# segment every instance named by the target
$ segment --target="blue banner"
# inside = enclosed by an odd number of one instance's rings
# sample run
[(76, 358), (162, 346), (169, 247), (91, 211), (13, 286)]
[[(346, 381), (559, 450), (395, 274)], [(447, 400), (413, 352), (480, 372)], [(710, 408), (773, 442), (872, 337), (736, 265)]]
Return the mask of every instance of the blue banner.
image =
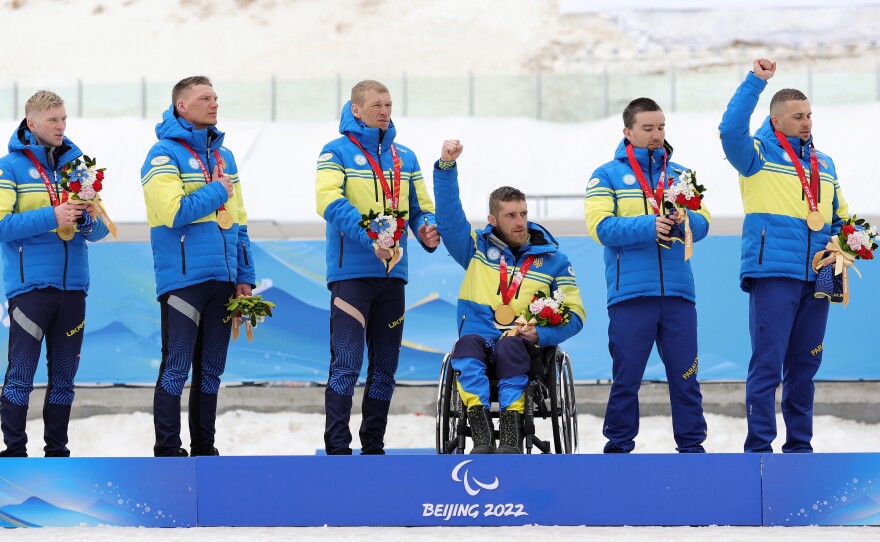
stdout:
[(298, 457), (198, 458), (200, 526), (350, 526), (369, 525), (402, 526), (606, 525), (760, 525), (760, 454), (683, 455), (669, 454), (623, 456), (581, 455), (494, 456), (490, 457), (445, 456)]
[(180, 459), (120, 458), (5, 458), (0, 463), (0, 527), (39, 527), (96, 526), (191, 527), (197, 525), (196, 506), (196, 460)]
[[(326, 381), (329, 361), (329, 293), (325, 285), (324, 241), (270, 241), (253, 243), (260, 292), (278, 305), (275, 315), (257, 328), (252, 344), (242, 336), (231, 346), (224, 381)], [(159, 305), (156, 301), (151, 250), (148, 243), (119, 243), (94, 244), (90, 250), (92, 282), (87, 304), (87, 316), (78, 383), (154, 383), (160, 366), (161, 346)], [(698, 244), (692, 263), (696, 282), (701, 380), (745, 380), (751, 351), (748, 333), (748, 297), (739, 288), (740, 237), (709, 237)], [(428, 254), (415, 243), (409, 247), (410, 268), (404, 336), (397, 379), (401, 381), (437, 381), (441, 361), (457, 338), (455, 307), (463, 271), (441, 246), (435, 254)], [(583, 331), (562, 346), (571, 355), (575, 380), (610, 380), (611, 362), (607, 346), (607, 315), (602, 248), (588, 238), (562, 238), (560, 243), (571, 259), (587, 310), (587, 321)], [(870, 261), (861, 266), (863, 280), (851, 273), (851, 302), (847, 308), (832, 305), (819, 379), (879, 379), (880, 370), (869, 350), (853, 345), (851, 330), (855, 323), (873, 320), (871, 310), (880, 291), (880, 275)], [(654, 349), (644, 377), (649, 380), (665, 380), (665, 369)], [(9, 317), (3, 310), (0, 342), (7, 343)], [(37, 383), (46, 383), (45, 361), (37, 371)]]

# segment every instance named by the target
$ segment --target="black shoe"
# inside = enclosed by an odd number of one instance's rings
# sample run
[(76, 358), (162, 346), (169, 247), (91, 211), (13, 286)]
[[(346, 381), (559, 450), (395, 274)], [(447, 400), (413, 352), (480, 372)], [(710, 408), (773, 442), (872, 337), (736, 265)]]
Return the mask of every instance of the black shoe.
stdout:
[[(204, 456), (220, 456), (219, 452), (216, 447), (212, 447), (208, 449), (199, 449), (193, 448), (192, 447), (190, 457)], [(186, 450), (180, 450), (185, 451)]]
[(11, 450), (7, 448), (6, 450), (0, 451), (0, 457), (28, 457), (26, 450)]
[(500, 432), (499, 445), (496, 453), (501, 454), (522, 454), (523, 430), (523, 414), (510, 410), (504, 410), (500, 416)]
[(159, 451), (154, 449), (154, 457), (188, 457), (189, 455), (185, 449), (181, 448), (177, 448), (176, 450), (163, 451)]
[(603, 449), (603, 453), (608, 454), (618, 454), (631, 453), (628, 451), (613, 445), (609, 441)]
[(481, 404), (468, 409), (467, 414), (473, 446), (470, 454), (491, 454), (495, 453), (494, 439), (492, 435), (492, 424), (488, 411)]

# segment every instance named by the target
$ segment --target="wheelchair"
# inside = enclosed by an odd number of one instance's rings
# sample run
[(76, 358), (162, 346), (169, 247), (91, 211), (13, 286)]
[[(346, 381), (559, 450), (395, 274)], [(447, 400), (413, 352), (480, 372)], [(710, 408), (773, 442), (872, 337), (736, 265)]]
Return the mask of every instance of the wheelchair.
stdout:
[[(544, 454), (551, 453), (551, 441), (539, 438), (535, 433), (535, 419), (549, 419), (552, 427), (552, 446), (557, 454), (577, 454), (578, 446), (577, 414), (571, 363), (568, 355), (558, 347), (549, 347), (542, 350), (543, 374), (530, 376), (525, 393), (524, 420), (524, 453), (531, 454), (535, 446)], [(470, 434), (465, 406), (459, 394), (457, 384), (458, 373), (451, 366), (451, 353), (444, 357), (441, 367), (436, 413), (436, 453), (441, 454), (463, 454)], [(498, 430), (494, 428), (494, 420), (499, 418), (497, 403), (497, 381), (494, 376), (494, 365), (488, 365), (487, 372), (490, 382), (490, 400), (492, 404), (490, 415), (493, 422), (493, 439), (498, 440)]]

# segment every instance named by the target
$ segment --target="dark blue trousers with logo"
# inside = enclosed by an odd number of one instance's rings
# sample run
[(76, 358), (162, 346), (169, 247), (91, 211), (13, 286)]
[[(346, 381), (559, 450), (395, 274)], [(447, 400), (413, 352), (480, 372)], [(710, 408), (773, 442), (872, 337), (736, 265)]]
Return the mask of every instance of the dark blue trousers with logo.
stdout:
[(638, 394), (652, 348), (656, 342), (658, 353), (664, 365), (669, 388), (674, 438), (679, 452), (699, 453), (704, 451), (702, 444), (706, 437), (707, 429), (702, 407), (702, 397), (697, 377), (698, 362), (696, 309), (694, 303), (677, 296), (635, 298), (608, 306), (609, 320), (609, 349), (613, 362), (613, 380), (602, 433), (609, 440), (604, 449), (605, 453), (624, 453), (632, 451), (635, 446), (634, 440), (639, 431), (639, 411)]
[(750, 279), (749, 324), (753, 353), (750, 361), (746, 386), (746, 407), (748, 431), (744, 447), (744, 452), (772, 452), (771, 442), (777, 437), (775, 410), (775, 391), (782, 382), (782, 414), (786, 428), (786, 440), (782, 447), (783, 452), (811, 452), (813, 405), (815, 387), (813, 381), (821, 363), (829, 305), (827, 298), (818, 299), (814, 297), (816, 283), (789, 278), (771, 277), (767, 278)]
[(162, 345), (162, 359), (154, 397), (155, 456), (171, 456), (186, 455), (181, 448), (181, 396), (191, 368), (192, 378), (189, 396), (189, 425), (191, 441), (190, 455), (216, 455), (218, 451), (214, 447), (217, 400), (221, 376), (225, 369), (231, 326), (225, 306), (235, 291), (234, 283), (212, 280), (168, 292), (160, 297)]
[(67, 447), (69, 418), (74, 395), (74, 378), (78, 369), (85, 324), (85, 291), (64, 291), (53, 288), (41, 288), (17, 295), (9, 300), (9, 315), (10, 319), (8, 364), (0, 404), (0, 423), (6, 448), (0, 456), (26, 456), (27, 437), (25, 429), (29, 400), (40, 355), (42, 341), (45, 336), (48, 382), (43, 409), (45, 452), (46, 457), (65, 457), (71, 455)]
[(362, 367), (366, 339), (368, 364), (366, 384), (362, 404), (362, 421), (359, 433), (362, 454), (383, 454), (385, 429), (394, 387), (402, 338), (405, 303), (404, 280), (397, 278), (362, 278), (331, 282), (330, 347), (331, 361), (325, 396), (326, 417), (324, 438), (327, 455), (345, 455), (353, 453), (350, 447), (352, 439), (349, 425), (354, 389)]

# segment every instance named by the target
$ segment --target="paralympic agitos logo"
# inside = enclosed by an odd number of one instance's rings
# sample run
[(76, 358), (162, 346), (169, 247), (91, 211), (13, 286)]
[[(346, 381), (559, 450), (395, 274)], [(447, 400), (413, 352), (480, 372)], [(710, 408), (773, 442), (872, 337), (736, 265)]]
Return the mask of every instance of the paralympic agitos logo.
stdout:
[[(469, 469), (465, 468), (469, 464), (474, 460), (465, 460), (458, 464), (452, 471), (451, 476), (453, 481), (462, 483), (467, 493), (471, 496), (475, 496), (479, 494), (482, 489), (493, 491), (499, 487), (499, 481), (497, 477), (494, 477), (494, 481), (488, 484), (474, 478), (469, 473)], [(460, 476), (461, 470), (464, 468), (464, 473)], [(477, 486), (477, 489), (474, 489), (473, 485)]]

